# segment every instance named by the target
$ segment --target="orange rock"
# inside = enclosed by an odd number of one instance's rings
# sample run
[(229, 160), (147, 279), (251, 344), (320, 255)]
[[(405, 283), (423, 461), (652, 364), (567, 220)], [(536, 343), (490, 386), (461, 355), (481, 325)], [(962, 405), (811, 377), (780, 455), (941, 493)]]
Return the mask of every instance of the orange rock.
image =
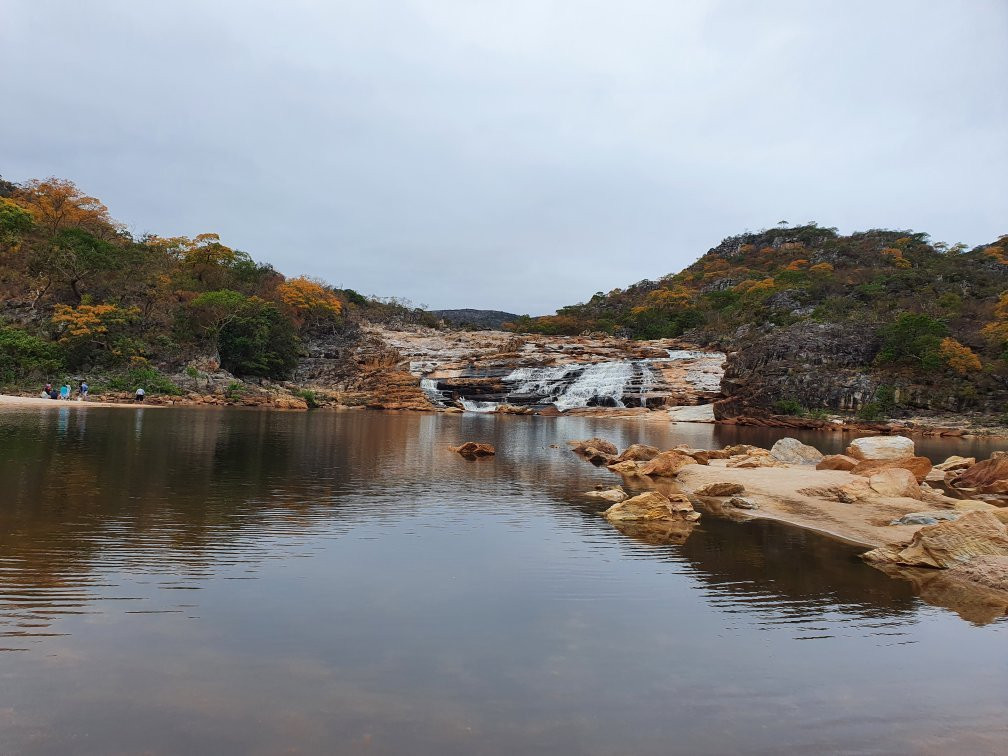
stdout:
[(859, 464), (858, 460), (846, 455), (838, 454), (825, 456), (822, 461), (816, 465), (816, 470), (852, 470)]
[(666, 451), (654, 458), (639, 470), (640, 474), (652, 477), (673, 477), (685, 466), (698, 463), (692, 457), (680, 451)]
[(493, 455), (496, 453), (495, 449), (492, 445), (484, 443), (471, 441), (465, 443), (458, 447), (452, 447), (452, 451), (458, 453), (464, 457), (469, 458), (483, 457)]
[(857, 463), (855, 467), (851, 470), (852, 474), (869, 477), (883, 470), (899, 468), (909, 470), (914, 476), (918, 483), (923, 482), (933, 467), (928, 457), (911, 457), (906, 459), (884, 460), (864, 460)]

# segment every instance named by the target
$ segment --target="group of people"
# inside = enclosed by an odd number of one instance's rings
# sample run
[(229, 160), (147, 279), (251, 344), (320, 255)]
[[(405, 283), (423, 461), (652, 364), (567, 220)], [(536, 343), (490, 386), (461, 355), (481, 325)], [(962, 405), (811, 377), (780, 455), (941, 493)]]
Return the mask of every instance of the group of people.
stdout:
[[(72, 391), (71, 386), (67, 383), (58, 388), (54, 387), (52, 383), (47, 383), (42, 391), (42, 398), (70, 400)], [(78, 400), (86, 401), (88, 397), (89, 387), (86, 381), (81, 381), (77, 390), (77, 394)]]
[[(54, 387), (52, 383), (47, 383), (43, 389), (41, 394), (41, 398), (69, 400), (73, 392), (69, 383), (63, 384), (60, 388)], [(81, 380), (76, 393), (78, 401), (85, 401), (88, 399), (89, 387), (88, 382)], [(135, 395), (135, 401), (143, 403), (145, 396), (145, 390), (141, 387), (136, 390)]]

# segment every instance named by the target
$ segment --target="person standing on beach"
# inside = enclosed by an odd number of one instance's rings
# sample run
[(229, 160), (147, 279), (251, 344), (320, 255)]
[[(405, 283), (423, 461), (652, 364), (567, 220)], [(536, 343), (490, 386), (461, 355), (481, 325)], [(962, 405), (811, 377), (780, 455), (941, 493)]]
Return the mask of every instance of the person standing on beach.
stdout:
[(86, 381), (81, 381), (78, 394), (79, 394), (79, 399), (83, 401), (87, 401), (88, 394), (89, 390), (89, 386)]
[(145, 390), (141, 387), (136, 390), (135, 397), (135, 401), (139, 403), (143, 403), (145, 396)]

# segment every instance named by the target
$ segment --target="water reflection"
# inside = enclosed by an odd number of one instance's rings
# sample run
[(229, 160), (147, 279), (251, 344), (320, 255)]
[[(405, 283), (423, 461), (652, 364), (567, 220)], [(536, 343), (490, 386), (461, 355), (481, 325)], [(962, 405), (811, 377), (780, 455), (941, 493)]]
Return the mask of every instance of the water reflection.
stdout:
[[(618, 532), (599, 516), (600, 503), (581, 494), (613, 477), (571, 455), (565, 440), (601, 434), (617, 443), (719, 445), (745, 439), (745, 430), (564, 418), (182, 410), (127, 411), (63, 408), (59, 411), (0, 414), (0, 646), (23, 651), (4, 655), (9, 683), (0, 689), (0, 750), (67, 750), (75, 733), (101, 731), (93, 750), (131, 752), (166, 743), (201, 751), (356, 750), (443, 752), (555, 750), (665, 752), (671, 736), (685, 750), (813, 748), (828, 736), (857, 750), (871, 743), (903, 743), (928, 717), (936, 734), (943, 725), (927, 692), (914, 692), (920, 714), (909, 718), (881, 681), (849, 700), (851, 688), (885, 675), (926, 690), (924, 670), (955, 648), (954, 670), (945, 685), (958, 717), (984, 736), (995, 731), (1005, 669), (989, 657), (1004, 639), (1004, 622), (979, 629), (919, 601), (926, 588), (867, 568), (850, 548), (773, 523), (736, 524), (707, 517), (688, 530)], [(469, 463), (447, 449), (469, 438), (494, 443), (499, 456)], [(730, 711), (733, 725), (711, 729), (703, 724)], [(65, 697), (52, 684), (88, 694)]]

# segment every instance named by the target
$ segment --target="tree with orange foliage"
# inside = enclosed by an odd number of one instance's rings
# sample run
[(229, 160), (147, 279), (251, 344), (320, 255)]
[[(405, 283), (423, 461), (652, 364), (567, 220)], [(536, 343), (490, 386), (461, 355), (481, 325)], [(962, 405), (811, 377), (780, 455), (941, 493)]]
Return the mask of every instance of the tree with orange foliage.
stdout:
[(285, 307), (296, 322), (301, 325), (316, 326), (323, 322), (332, 320), (341, 314), (343, 306), (341, 301), (332, 290), (320, 282), (304, 276), (288, 280), (278, 286), (276, 292)]
[(941, 342), (939, 348), (939, 354), (948, 366), (960, 375), (965, 375), (971, 372), (976, 372), (982, 370), (982, 365), (978, 356), (968, 347), (950, 337), (946, 337)]
[(32, 180), (19, 189), (14, 197), (32, 216), (36, 223), (51, 238), (55, 238), (60, 231), (71, 228), (83, 228), (97, 236), (108, 238), (121, 230), (121, 226), (110, 217), (107, 207), (97, 198), (86, 195), (71, 181), (54, 178), (42, 180)]
[(180, 260), (192, 273), (201, 284), (206, 283), (208, 275), (214, 270), (231, 265), (237, 261), (243, 254), (221, 243), (219, 234), (213, 233), (203, 233), (191, 238), (183, 236), (175, 237), (150, 237), (147, 241), (148, 245), (168, 253)]
[(122, 308), (108, 303), (98, 304), (83, 303), (76, 306), (56, 305), (51, 322), (58, 335), (59, 342), (65, 346), (73, 364), (80, 365), (96, 359), (113, 362), (123, 359), (132, 351), (132, 345), (126, 337), (126, 330), (140, 312), (136, 307)]

